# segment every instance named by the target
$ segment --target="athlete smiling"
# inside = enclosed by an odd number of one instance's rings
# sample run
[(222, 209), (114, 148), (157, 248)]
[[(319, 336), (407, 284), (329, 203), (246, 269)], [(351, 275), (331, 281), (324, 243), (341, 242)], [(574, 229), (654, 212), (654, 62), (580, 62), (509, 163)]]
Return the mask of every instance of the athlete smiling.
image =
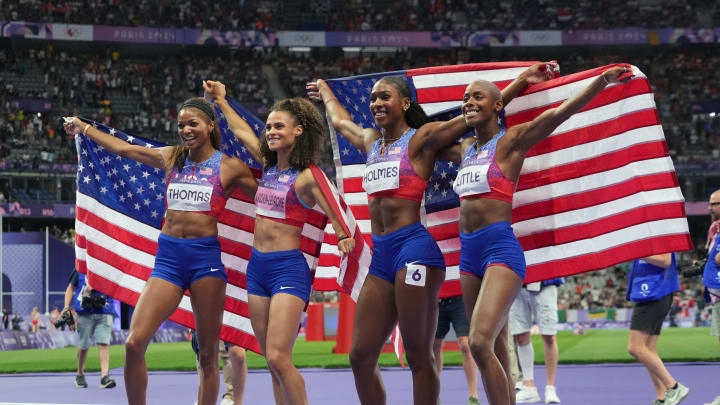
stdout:
[(166, 210), (165, 222), (159, 236), (154, 268), (140, 295), (134, 311), (126, 344), (125, 379), (128, 401), (131, 405), (146, 404), (147, 372), (145, 357), (147, 346), (159, 327), (177, 308), (185, 290), (189, 289), (199, 343), (200, 383), (197, 402), (201, 405), (215, 404), (218, 393), (218, 343), (224, 306), (227, 277), (221, 258), (220, 244), (218, 238), (217, 219), (236, 186), (252, 198), (257, 190), (257, 181), (247, 166), (238, 159), (229, 157), (220, 152), (220, 136), (211, 104), (201, 98), (191, 98), (180, 105), (177, 121), (181, 146), (150, 148), (131, 144), (98, 130), (75, 117), (66, 119), (65, 130), (72, 134), (83, 134), (113, 153), (165, 171), (167, 175)]
[[(409, 365), (412, 371), (414, 404), (436, 405), (439, 397), (439, 378), (434, 358), (433, 347), (438, 317), (438, 294), (445, 277), (445, 262), (438, 245), (420, 221), (420, 206), (438, 154), (470, 130), (461, 116), (447, 122), (430, 122), (419, 104), (413, 101), (408, 83), (402, 78), (386, 76), (375, 83), (371, 92), (369, 109), (379, 129), (362, 128), (355, 123), (324, 80), (307, 84), (310, 98), (323, 101), (334, 128), (354, 146), (368, 155), (362, 185), (368, 196), (373, 246), (373, 254), (369, 272), (359, 296), (354, 321), (354, 329), (350, 360), (360, 401), (367, 405), (381, 405), (387, 403), (378, 363), (380, 351), (398, 322), (401, 331)], [(536, 65), (525, 72), (505, 89), (503, 96), (507, 103), (530, 82), (544, 76)]]
[(233, 132), (264, 167), (261, 181), (255, 197), (256, 215), (253, 250), (247, 269), (248, 300), (251, 323), (272, 375), (276, 404), (308, 404), (304, 380), (292, 362), (292, 352), (303, 310), (309, 298), (312, 280), (307, 262), (300, 248), (301, 234), (306, 220), (313, 212), (312, 206), (319, 205), (331, 222), (339, 241), (337, 245), (342, 256), (354, 248), (354, 239), (348, 237), (324, 197), (309, 167), (318, 154), (324, 131), (322, 118), (318, 110), (307, 99), (285, 99), (272, 106), (266, 124), (264, 138), (258, 139), (247, 123), (230, 107), (225, 98), (225, 86), (220, 82), (206, 81), (204, 87), (224, 113)]

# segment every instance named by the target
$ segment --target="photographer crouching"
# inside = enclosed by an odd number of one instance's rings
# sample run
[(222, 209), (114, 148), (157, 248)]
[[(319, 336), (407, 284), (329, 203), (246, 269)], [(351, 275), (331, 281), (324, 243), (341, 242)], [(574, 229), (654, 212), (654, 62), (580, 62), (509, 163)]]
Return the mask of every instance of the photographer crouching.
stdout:
[(59, 319), (55, 323), (56, 328), (65, 324), (74, 325), (73, 312), (77, 314), (77, 331), (80, 336), (77, 355), (78, 367), (74, 385), (79, 388), (88, 388), (84, 373), (85, 364), (92, 337), (94, 337), (99, 350), (99, 354), (101, 373), (100, 388), (112, 388), (116, 386), (116, 382), (109, 377), (109, 349), (113, 320), (115, 313), (112, 299), (92, 289), (88, 283), (85, 275), (79, 273), (74, 269), (69, 279), (69, 283), (65, 293), (64, 307)]

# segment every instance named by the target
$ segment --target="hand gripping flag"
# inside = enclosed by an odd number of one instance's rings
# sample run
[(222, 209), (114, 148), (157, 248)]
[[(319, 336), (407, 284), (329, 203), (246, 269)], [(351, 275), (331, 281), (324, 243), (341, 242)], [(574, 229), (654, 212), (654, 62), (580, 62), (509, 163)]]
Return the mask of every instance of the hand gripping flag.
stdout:
[[(165, 180), (164, 172), (112, 154), (88, 138), (78, 135), (76, 141), (79, 156), (76, 231), (76, 258), (78, 270), (88, 274), (94, 288), (134, 306), (152, 269), (165, 206)], [(252, 248), (254, 221), (254, 206), (252, 200), (236, 189), (218, 220), (218, 233), (222, 250), (222, 259), (229, 274), (221, 339), (255, 351), (260, 351), (249, 321), (245, 272)], [(301, 248), (312, 270), (317, 267), (322, 241), (333, 237), (326, 237), (324, 231), (327, 219), (318, 208), (319, 213), (308, 220), (302, 232)], [(246, 148), (235, 139), (222, 115), (218, 114), (223, 140), (223, 153), (245, 161), (259, 178), (261, 166), (253, 160)], [(355, 221), (340, 208), (343, 204), (331, 182), (320, 169), (312, 165), (311, 170), (331, 205), (345, 226)], [(195, 325), (189, 298), (186, 294), (170, 319), (188, 327)], [(136, 145), (160, 147), (165, 145), (133, 136), (97, 123), (92, 123), (97, 129)], [(229, 99), (234, 109), (249, 122), (258, 135), (264, 124)], [(342, 268), (362, 269), (355, 259), (363, 249), (363, 243), (356, 248)]]
[[(313, 221), (305, 225), (302, 234), (301, 248), (305, 254), (309, 267), (314, 273), (313, 289), (319, 291), (345, 291), (356, 298), (360, 288), (351, 284), (343, 284), (344, 277), (365, 279), (370, 263), (370, 249), (364, 240), (352, 213), (332, 182), (321, 169), (311, 164), (311, 171), (332, 210), (340, 221), (347, 235), (355, 239), (356, 245), (354, 250), (341, 261), (337, 247), (337, 239), (333, 228), (318, 206), (312, 207), (323, 217), (322, 221)], [(223, 150), (226, 154), (240, 158), (249, 165), (259, 179), (261, 175), (262, 165), (254, 160), (244, 146), (237, 140), (229, 129), (227, 121), (219, 107), (215, 106), (223, 139)], [(258, 137), (262, 135), (264, 123), (233, 100), (226, 99), (235, 112), (248, 123)], [(254, 219), (254, 205), (251, 211), (245, 210)], [(246, 255), (249, 259), (250, 249)]]
[[(524, 249), (528, 266), (525, 282), (532, 282), (604, 268), (618, 263), (653, 254), (692, 249), (684, 208), (684, 202), (660, 124), (649, 82), (640, 70), (633, 66), (634, 78), (628, 83), (608, 86), (580, 112), (574, 115), (528, 153), (518, 182), (513, 204), (513, 228)], [(375, 127), (368, 107), (372, 85), (383, 76), (393, 75), (405, 78), (415, 93), (416, 100), (428, 114), (458, 114), (465, 87), (476, 79), (490, 80), (502, 89), (534, 62), (506, 62), (435, 67), (327, 80), (330, 87), (356, 123), (363, 127)], [(459, 244), (458, 232), (459, 200), (451, 187), (458, 169), (454, 163), (438, 160), (433, 175), (429, 180), (422, 209), (425, 224), (438, 243), (445, 257), (447, 267), (446, 296), (459, 295)], [(530, 121), (547, 109), (555, 107), (587, 86), (591, 81), (612, 65), (562, 77), (529, 87), (505, 108), (505, 123), (508, 127)], [(356, 218), (361, 231), (369, 238), (370, 229), (366, 195), (362, 187), (362, 176), (366, 157), (339, 134), (332, 137), (339, 187)], [(354, 280), (360, 286), (363, 280)]]
[[(429, 115), (437, 113), (440, 119), (448, 119), (459, 113), (458, 107), (466, 86), (474, 80), (481, 78), (495, 82), (502, 89), (535, 62), (505, 62), (435, 67), (334, 79), (327, 81), (335, 94), (357, 124), (366, 128), (377, 128), (369, 111), (370, 94), (373, 84), (385, 76), (399, 76), (407, 79), (416, 99)], [(457, 169), (455, 163), (438, 160), (433, 174), (429, 180), (421, 213), (424, 223), (439, 245), (446, 262), (446, 281), (440, 296), (452, 296), (461, 295), (459, 276), (460, 243), (458, 233), (459, 197), (452, 191), (452, 185)], [(330, 124), (336, 168), (336, 181), (369, 245), (371, 246), (369, 211), (367, 205), (367, 197), (362, 187), (362, 179), (366, 158), (365, 152), (358, 150), (340, 135), (335, 133)], [(349, 274), (342, 278), (344, 285), (354, 284), (359, 288), (365, 280)]]

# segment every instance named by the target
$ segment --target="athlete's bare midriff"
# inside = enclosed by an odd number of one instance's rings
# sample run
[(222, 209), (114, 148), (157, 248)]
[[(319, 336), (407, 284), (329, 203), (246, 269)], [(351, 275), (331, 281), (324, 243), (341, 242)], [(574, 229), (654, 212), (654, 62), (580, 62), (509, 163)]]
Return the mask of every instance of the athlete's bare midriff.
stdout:
[(374, 235), (381, 236), (397, 230), (420, 221), (420, 203), (412, 200), (396, 198), (383, 197), (379, 197), (371, 200), (368, 205), (371, 219), (371, 230)]
[(165, 223), (162, 229), (162, 233), (178, 238), (199, 238), (217, 235), (217, 219), (209, 215), (193, 212), (172, 210), (168, 210), (166, 214)]
[(494, 199), (482, 198), (466, 198), (461, 201), (460, 208), (460, 232), (467, 233), (472, 233), (494, 223), (503, 222), (511, 222), (511, 217), (512, 205), (504, 201)]
[(253, 247), (262, 252), (275, 252), (298, 249), (300, 246), (300, 241), (302, 229), (296, 226), (282, 223), (258, 215), (255, 220), (254, 237)]

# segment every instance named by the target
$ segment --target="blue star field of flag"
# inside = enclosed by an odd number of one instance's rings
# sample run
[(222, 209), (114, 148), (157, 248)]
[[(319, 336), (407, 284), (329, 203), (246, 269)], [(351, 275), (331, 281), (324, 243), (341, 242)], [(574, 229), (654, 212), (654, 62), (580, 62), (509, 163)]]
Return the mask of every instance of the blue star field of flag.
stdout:
[[(328, 84), (340, 102), (350, 114), (352, 120), (361, 127), (378, 129), (369, 110), (370, 96), (373, 85), (384, 76), (398, 76), (407, 80), (412, 90), (414, 88), (411, 77), (407, 77), (404, 72), (391, 72), (387, 73), (358, 76), (328, 80)], [(437, 159), (433, 173), (428, 180), (428, 184), (425, 194), (425, 208), (427, 213), (442, 211), (459, 206), (459, 198), (452, 188), (458, 169), (456, 163)], [(366, 154), (358, 150), (343, 137), (337, 133), (340, 157), (342, 165), (363, 164), (366, 160)], [(437, 113), (430, 117), (434, 121), (444, 121), (452, 119), (460, 114), (460, 108), (455, 108)], [(504, 113), (501, 124), (504, 128)], [(471, 132), (464, 136), (472, 136)]]
[[(85, 136), (75, 135), (78, 157), (77, 190), (93, 198), (116, 211), (159, 229), (165, 212), (165, 172), (161, 170), (109, 152), (104, 148)], [(132, 144), (152, 148), (162, 147), (167, 145), (130, 135), (102, 124), (83, 119), (99, 130)]]

